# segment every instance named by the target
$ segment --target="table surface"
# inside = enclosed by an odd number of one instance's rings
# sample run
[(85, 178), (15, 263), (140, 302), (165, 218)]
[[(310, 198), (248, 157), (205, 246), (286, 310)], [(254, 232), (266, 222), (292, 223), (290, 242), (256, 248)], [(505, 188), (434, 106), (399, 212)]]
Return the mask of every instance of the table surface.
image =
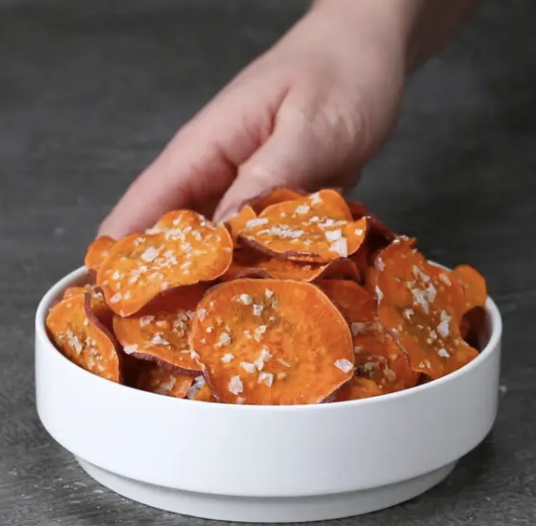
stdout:
[[(170, 525), (205, 522), (145, 508), (105, 491), (83, 474), (70, 455), (53, 442), (38, 422), (34, 401), (33, 354), (33, 315), (37, 303), (50, 284), (79, 264), (101, 218), (132, 179), (154, 157), (176, 129), (201, 107), (233, 74), (278, 38), (306, 7), (305, 1), (233, 0), (162, 0), (121, 2), (102, 0), (0, 0), (0, 452), (0, 522), (3, 526)], [(452, 45), (411, 81), (399, 129), (379, 159), (372, 163), (357, 194), (398, 231), (418, 236), (427, 255), (448, 265), (465, 262), (477, 266), (488, 277), (490, 290), (502, 310), (505, 324), (501, 406), (495, 429), (483, 444), (465, 458), (447, 482), (422, 497), (393, 509), (358, 519), (339, 520), (339, 524), (382, 525), (528, 525), (536, 522), (536, 322), (536, 122), (535, 103), (536, 63), (535, 2), (521, 0), (488, 0), (479, 14)]]

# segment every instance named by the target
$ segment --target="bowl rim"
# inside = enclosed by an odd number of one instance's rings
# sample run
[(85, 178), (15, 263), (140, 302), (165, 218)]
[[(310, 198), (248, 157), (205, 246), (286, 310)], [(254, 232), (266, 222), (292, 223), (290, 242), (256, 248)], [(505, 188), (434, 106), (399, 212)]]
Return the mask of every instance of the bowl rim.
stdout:
[[(218, 407), (220, 411), (232, 411), (282, 413), (308, 411), (328, 411), (343, 407), (361, 407), (365, 405), (387, 403), (403, 399), (409, 396), (419, 396), (426, 393), (431, 389), (438, 389), (443, 385), (454, 381), (463, 376), (468, 375), (497, 350), (500, 345), (503, 329), (502, 318), (498, 307), (492, 298), (488, 296), (485, 306), (485, 310), (490, 322), (490, 332), (488, 341), (485, 347), (480, 351), (479, 356), (461, 368), (436, 380), (400, 391), (363, 399), (329, 403), (294, 405), (252, 405), (228, 404), (216, 402), (203, 402), (204, 406)], [(35, 319), (35, 328), (36, 346), (40, 344), (45, 347), (47, 352), (53, 352), (57, 358), (63, 360), (67, 367), (72, 367), (73, 375), (75, 370), (89, 376), (97, 382), (105, 382), (108, 388), (117, 390), (118, 396), (126, 395), (153, 397), (153, 403), (169, 404), (170, 397), (144, 391), (110, 381), (93, 374), (70, 361), (57, 349), (50, 339), (45, 324), (46, 316), (50, 307), (67, 287), (83, 280), (87, 272), (86, 266), (82, 266), (66, 275), (49, 288), (38, 304)], [(174, 404), (192, 404), (195, 400), (172, 398)], [(447, 269), (448, 268), (431, 261), (436, 266)]]

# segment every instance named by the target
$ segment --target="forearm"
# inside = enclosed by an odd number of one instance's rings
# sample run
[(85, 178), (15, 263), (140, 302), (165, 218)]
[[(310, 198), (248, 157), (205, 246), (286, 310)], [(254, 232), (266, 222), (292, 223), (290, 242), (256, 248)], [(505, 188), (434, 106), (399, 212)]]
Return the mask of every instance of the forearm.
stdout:
[(412, 72), (424, 63), (440, 49), (449, 39), (476, 8), (481, 0), (316, 0), (313, 5), (313, 10), (319, 10), (346, 21), (357, 20), (361, 21), (364, 27), (373, 31), (375, 26), (381, 31), (388, 31), (390, 37), (404, 47), (407, 71)]

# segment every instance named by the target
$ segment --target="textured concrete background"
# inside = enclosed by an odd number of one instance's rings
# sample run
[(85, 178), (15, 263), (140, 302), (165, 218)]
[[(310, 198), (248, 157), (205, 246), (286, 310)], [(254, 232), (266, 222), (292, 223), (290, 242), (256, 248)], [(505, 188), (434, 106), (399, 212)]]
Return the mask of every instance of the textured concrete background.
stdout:
[[(33, 315), (36, 304), (49, 285), (78, 264), (100, 220), (131, 179), (151, 160), (176, 129), (243, 65), (273, 42), (302, 12), (306, 2), (257, 0), (131, 0), (124, 2), (101, 0), (0, 0), (0, 425), (0, 525), (5, 526), (174, 525), (206, 522), (155, 511), (129, 502), (99, 488), (81, 472), (72, 459), (45, 434), (35, 415), (33, 385)], [(371, 167), (357, 194), (399, 231), (419, 236), (423, 250), (446, 264), (465, 262), (478, 266), (489, 278), (491, 293), (499, 303), (506, 323), (502, 407), (496, 427), (489, 439), (462, 462), (448, 482), (421, 498), (388, 511), (339, 524), (416, 526), (497, 525), (536, 524), (536, 355), (534, 351), (536, 304), (536, 102), (536, 4), (531, 0), (488, 0), (476, 19), (441, 57), (434, 60), (412, 81), (398, 133), (380, 158)]]

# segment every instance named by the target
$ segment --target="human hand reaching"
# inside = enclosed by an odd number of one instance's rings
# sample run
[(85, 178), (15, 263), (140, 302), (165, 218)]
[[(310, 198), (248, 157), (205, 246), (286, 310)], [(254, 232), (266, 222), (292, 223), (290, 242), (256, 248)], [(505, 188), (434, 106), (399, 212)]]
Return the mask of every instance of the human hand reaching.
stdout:
[(163, 213), (173, 209), (192, 208), (220, 220), (234, 213), (241, 203), (276, 186), (282, 185), (311, 191), (321, 187), (351, 188), (356, 185), (362, 166), (379, 151), (395, 123), (404, 89), (409, 38), (417, 16), (420, 0), (324, 0), (320, 1), (270, 50), (246, 68), (196, 116), (180, 130), (159, 156), (134, 182), (102, 224), (99, 232), (116, 238), (151, 227)]

